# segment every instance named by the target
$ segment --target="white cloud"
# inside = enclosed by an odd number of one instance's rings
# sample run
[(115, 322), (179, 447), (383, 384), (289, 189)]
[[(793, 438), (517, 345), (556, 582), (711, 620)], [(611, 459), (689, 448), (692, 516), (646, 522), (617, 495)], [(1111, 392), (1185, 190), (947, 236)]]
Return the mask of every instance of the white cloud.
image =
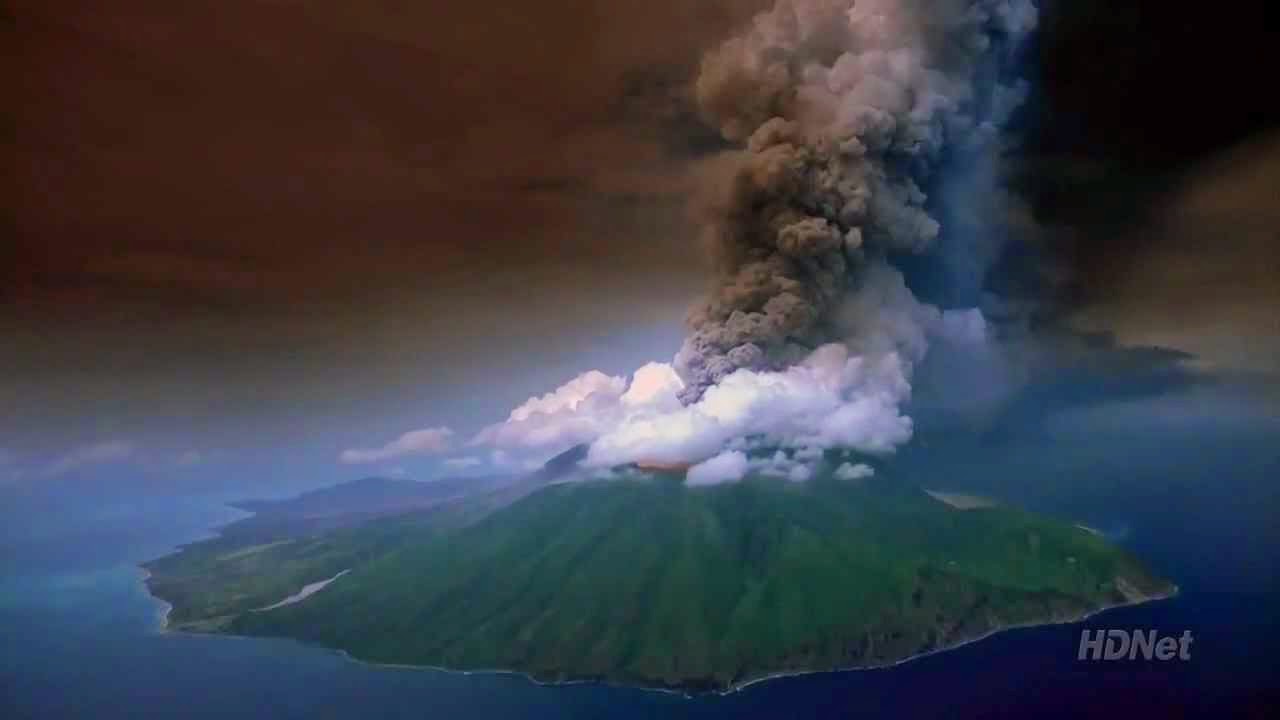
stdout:
[(445, 466), (455, 469), (463, 469), (475, 467), (480, 465), (484, 462), (480, 458), (473, 456), (465, 456), (461, 457), (451, 458), (444, 461)]
[(535, 453), (545, 458), (584, 442), (589, 442), (604, 432), (617, 421), (627, 383), (625, 379), (593, 370), (580, 375), (550, 393), (532, 398), (513, 410), (505, 421), (488, 426), (473, 439), (471, 444), (524, 453)]
[(60, 476), (87, 466), (116, 462), (128, 459), (134, 455), (134, 448), (130, 444), (117, 441), (111, 441), (82, 446), (70, 451), (48, 465), (44, 471), (45, 475), (51, 477)]
[(832, 344), (819, 348), (802, 363), (779, 372), (736, 371), (708, 390), (697, 403), (668, 412), (631, 412), (593, 443), (587, 460), (594, 465), (611, 465), (640, 460), (663, 462), (698, 461), (714, 455), (736, 438), (761, 436), (767, 444), (796, 449), (842, 447), (869, 453), (887, 453), (910, 438), (913, 423), (898, 408), (909, 396), (908, 367), (896, 352), (876, 357), (851, 357), (844, 345)]
[(940, 320), (937, 330), (938, 335), (952, 342), (959, 344), (981, 345), (987, 341), (988, 327), (985, 317), (978, 308), (963, 310), (948, 310), (941, 313)]
[(909, 396), (908, 367), (896, 352), (872, 357), (851, 357), (844, 345), (832, 344), (818, 349), (803, 363), (779, 372), (737, 371), (709, 389), (698, 403), (682, 407), (675, 396), (682, 386), (671, 365), (651, 363), (637, 371), (630, 381), (593, 371), (579, 376), (552, 393), (533, 399), (513, 411), (507, 421), (487, 427), (471, 443), (490, 447), (503, 454), (494, 464), (511, 461), (509, 454), (543, 460), (578, 443), (591, 443), (587, 464), (598, 467), (641, 461), (669, 463), (697, 462), (714, 456), (738, 438), (761, 436), (765, 442), (806, 453), (804, 460), (817, 456), (824, 447), (841, 447), (881, 454), (908, 440), (912, 431), (911, 420), (899, 412), (899, 405)]
[(349, 449), (342, 452), (339, 457), (340, 462), (347, 464), (361, 464), (374, 463), (407, 456), (440, 454), (449, 450), (454, 432), (446, 427), (438, 427), (407, 432), (396, 439), (378, 448), (365, 448)]
[(775, 447), (787, 451), (777, 459), (748, 461), (760, 473), (798, 479), (808, 476), (825, 449), (837, 448), (885, 455), (910, 439), (914, 425), (901, 409), (910, 398), (913, 367), (923, 359), (933, 339), (959, 345), (983, 343), (988, 328), (978, 310), (943, 311), (918, 301), (906, 286), (902, 274), (881, 263), (868, 268), (856, 292), (847, 297), (831, 320), (842, 341), (818, 347), (802, 362), (779, 371), (739, 369), (707, 389), (699, 401), (684, 407), (677, 398), (684, 385), (670, 363), (649, 363), (627, 378), (589, 370), (543, 396), (533, 397), (513, 410), (505, 421), (485, 427), (468, 444), (489, 451), (496, 466), (530, 467), (579, 443), (590, 444), (586, 465), (598, 469), (637, 462), (674, 464), (702, 462), (731, 450)]
[(687, 484), (691, 486), (707, 486), (739, 481), (747, 472), (749, 468), (747, 456), (741, 451), (732, 450), (724, 452), (691, 467), (688, 471), (686, 479)]
[(788, 477), (796, 463), (785, 452), (778, 450), (771, 456), (767, 458), (759, 458), (751, 460), (751, 469), (761, 475), (773, 477)]
[(525, 457), (515, 456), (503, 450), (493, 450), (489, 456), (489, 463), (495, 467), (508, 471), (516, 471), (535, 470), (541, 467), (545, 459), (540, 455), (533, 457)]
[(837, 479), (846, 480), (854, 480), (869, 477), (874, 475), (874, 469), (865, 464), (852, 464), (846, 461), (835, 470), (834, 475)]
[(796, 464), (788, 474), (788, 480), (795, 482), (802, 482), (808, 480), (812, 475), (812, 467), (802, 464)]
[(646, 407), (658, 410), (677, 410), (680, 406), (678, 395), (684, 384), (670, 364), (651, 362), (636, 370), (625, 393), (621, 397), (623, 404), (632, 407)]

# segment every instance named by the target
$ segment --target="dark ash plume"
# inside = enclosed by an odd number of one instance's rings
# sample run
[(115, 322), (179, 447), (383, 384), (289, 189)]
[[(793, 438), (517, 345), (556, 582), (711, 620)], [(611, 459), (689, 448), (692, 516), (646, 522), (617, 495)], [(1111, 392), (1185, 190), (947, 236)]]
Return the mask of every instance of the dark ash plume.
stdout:
[(841, 298), (858, 287), (867, 266), (890, 252), (927, 253), (942, 229), (927, 210), (924, 187), (950, 157), (986, 151), (1023, 93), (1019, 84), (1001, 84), (1001, 71), (1021, 39), (1035, 27), (1037, 12), (1032, 0), (779, 0), (773, 9), (757, 16), (746, 33), (727, 41), (704, 58), (695, 89), (700, 113), (728, 139), (744, 146), (726, 156), (696, 202), (702, 231), (717, 264), (718, 284), (690, 314), (690, 332), (674, 363), (686, 384), (681, 400), (695, 402), (707, 388), (739, 368), (776, 370), (792, 365), (822, 343), (841, 339), (828, 321)]

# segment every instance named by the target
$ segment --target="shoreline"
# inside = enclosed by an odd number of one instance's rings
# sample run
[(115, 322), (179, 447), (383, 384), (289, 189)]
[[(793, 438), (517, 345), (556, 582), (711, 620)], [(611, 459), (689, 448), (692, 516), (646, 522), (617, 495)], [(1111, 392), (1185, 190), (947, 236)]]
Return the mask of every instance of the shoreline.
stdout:
[[(399, 663), (385, 663), (357, 658), (344, 649), (311, 644), (284, 636), (280, 638), (308, 647), (327, 650), (340, 656), (346, 661), (374, 668), (419, 671), (433, 671), (465, 676), (476, 675), (495, 675), (518, 676), (535, 685), (543, 687), (557, 687), (579, 685), (596, 685), (647, 692), (655, 692), (678, 695), (687, 698), (710, 695), (726, 696), (769, 681), (810, 675), (885, 670), (931, 656), (949, 652), (990, 638), (995, 635), (1015, 630), (1076, 624), (1111, 610), (1139, 606), (1176, 597), (1180, 594), (1181, 588), (1175, 584), (1170, 592), (1151, 596), (1132, 602), (1124, 602), (1103, 606), (1073, 618), (1052, 621), (1021, 623), (995, 628), (978, 636), (885, 663), (834, 668), (786, 671), (774, 673), (735, 683), (724, 689), (696, 691), (624, 683), (601, 679), (541, 680), (523, 671), (512, 669), (473, 669), (467, 670), (442, 666)], [(163, 617), (162, 631), (182, 634), (205, 635), (246, 639), (265, 639), (260, 636), (209, 633), (167, 628), (167, 608)]]
[[(1072, 618), (1015, 624), (992, 629), (980, 635), (949, 645), (914, 654), (886, 663), (822, 669), (783, 671), (735, 683), (724, 689), (693, 691), (618, 682), (601, 679), (540, 680), (526, 672), (513, 669), (481, 669), (465, 670), (441, 666), (378, 662), (360, 659), (343, 649), (311, 644), (285, 636), (280, 637), (300, 645), (334, 652), (350, 662), (376, 668), (433, 671), (467, 676), (479, 674), (519, 676), (537, 686), (552, 687), (590, 684), (635, 690), (679, 695), (689, 698), (705, 695), (726, 696), (772, 680), (820, 674), (881, 670), (888, 669), (930, 656), (958, 649), (1011, 630), (1076, 624), (1113, 609), (1139, 606), (1176, 597), (1180, 594), (1181, 587), (1174, 582), (1169, 593), (1144, 597), (1138, 600), (1105, 605)], [(148, 580), (153, 576), (143, 562), (137, 565), (143, 572), (143, 586), (149, 596), (162, 604), (159, 632), (164, 633), (246, 639), (266, 639), (262, 636), (191, 630), (170, 626), (169, 617), (174, 605), (152, 593)], [(314, 584), (318, 586), (309, 594), (295, 593), (293, 601), (284, 603), (300, 602), (349, 572), (349, 568), (328, 579)], [(1102, 532), (1085, 524), (1074, 523), (1075, 528), (1101, 536)], [(211, 537), (220, 537), (224, 525), (212, 529)], [(279, 604), (250, 610), (256, 612), (277, 607)], [(180, 553), (185, 545), (178, 545), (171, 554)], [(235, 508), (252, 516), (258, 513)]]
[(159, 624), (158, 632), (170, 632), (169, 621), (169, 615), (173, 608), (172, 604), (153, 593), (148, 582), (153, 576), (150, 570), (140, 564), (138, 567), (142, 570), (143, 576), (143, 586), (147, 593), (148, 597), (159, 602), (162, 606), (158, 614)]
[(958, 649), (967, 645), (979, 642), (1001, 633), (1022, 629), (1068, 625), (1080, 623), (1100, 614), (1111, 610), (1139, 606), (1176, 597), (1180, 592), (1180, 586), (1174, 584), (1172, 590), (1165, 594), (1146, 597), (1140, 600), (1103, 606), (1074, 618), (1052, 621), (1020, 623), (993, 629), (981, 635), (950, 645), (915, 654), (896, 661), (875, 665), (857, 666), (824, 670), (812, 670), (778, 673), (742, 682), (722, 691), (718, 691), (717, 695), (726, 695), (746, 688), (755, 684), (781, 678), (827, 673), (837, 673), (887, 669), (930, 656)]
[(230, 508), (239, 513), (243, 513), (243, 516), (218, 525), (207, 527), (203, 534), (188, 542), (184, 542), (173, 546), (170, 551), (156, 557), (136, 563), (136, 567), (143, 572), (143, 586), (149, 597), (160, 602), (163, 607), (159, 614), (160, 626), (158, 630), (162, 632), (181, 632), (170, 627), (169, 616), (173, 609), (173, 605), (153, 592), (148, 581), (153, 577), (153, 573), (148, 569), (147, 564), (165, 558), (180, 554), (189, 546), (202, 542), (223, 537), (225, 528), (242, 520), (255, 516), (256, 512), (244, 510), (234, 506), (230, 501), (217, 503), (217, 505)]

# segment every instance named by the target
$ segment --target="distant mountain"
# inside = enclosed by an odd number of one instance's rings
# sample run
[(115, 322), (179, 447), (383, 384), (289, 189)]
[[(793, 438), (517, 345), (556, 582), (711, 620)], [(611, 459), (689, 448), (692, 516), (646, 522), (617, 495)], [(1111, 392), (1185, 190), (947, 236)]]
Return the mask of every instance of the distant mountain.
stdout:
[(373, 476), (305, 492), (291, 498), (272, 500), (243, 500), (230, 503), (234, 507), (254, 513), (264, 520), (282, 520), (288, 518), (316, 518), (342, 516), (366, 516), (404, 512), (426, 508), (438, 504), (495, 491), (514, 485), (539, 485), (554, 481), (575, 472), (587, 453), (587, 445), (578, 445), (550, 459), (539, 469), (531, 473), (515, 473), (475, 477), (449, 477), (428, 481)]
[(514, 482), (518, 479), (516, 475), (499, 475), (484, 477), (454, 477), (425, 482), (399, 478), (369, 477), (307, 492), (291, 498), (278, 500), (247, 500), (232, 502), (232, 506), (264, 517), (279, 518), (292, 517), (296, 518), (398, 512), (419, 508), (470, 494), (492, 490)]
[(959, 510), (913, 487), (882, 477), (843, 482), (825, 474), (801, 484), (760, 477), (713, 488), (688, 488), (679, 474), (656, 474), (647, 478), (548, 484), (510, 504), (448, 527), (374, 522), (340, 537), (325, 538), (327, 552), (346, 555), (323, 572), (351, 571), (304, 601), (268, 611), (232, 613), (202, 630), (289, 637), (345, 650), (361, 660), (474, 670), (508, 668), (548, 681), (597, 680), (684, 690), (722, 689), (774, 674), (883, 664), (959, 643), (1005, 627), (1074, 619), (1107, 606), (1141, 601), (1173, 592), (1171, 584), (1150, 574), (1137, 560), (1090, 532), (1004, 506)]
[(150, 592), (173, 605), (166, 619), (170, 626), (187, 630), (214, 630), (238, 614), (266, 605), (404, 543), (414, 542), (476, 521), (553, 482), (574, 475), (587, 447), (578, 446), (549, 460), (540, 470), (524, 474), (447, 478), (424, 482), (403, 479), (371, 477), (313, 490), (288, 499), (236, 501), (231, 505), (255, 514), (222, 527), (217, 537), (183, 546), (177, 552), (145, 563)]
[(428, 482), (382, 477), (369, 477), (303, 493), (295, 497), (275, 500), (243, 500), (229, 503), (232, 507), (254, 513), (248, 517), (221, 528), (220, 539), (225, 544), (263, 543), (288, 538), (307, 536), (362, 524), (374, 519), (428, 510), (473, 495), (495, 491), (523, 481), (522, 475), (508, 475), (473, 478), (448, 478)]

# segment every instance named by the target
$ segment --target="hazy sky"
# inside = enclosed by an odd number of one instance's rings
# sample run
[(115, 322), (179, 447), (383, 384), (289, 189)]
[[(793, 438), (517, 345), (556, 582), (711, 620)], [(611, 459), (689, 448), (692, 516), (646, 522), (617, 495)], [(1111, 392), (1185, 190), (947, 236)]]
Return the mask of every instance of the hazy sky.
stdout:
[[(705, 267), (684, 210), (691, 165), (723, 145), (691, 110), (685, 87), (701, 53), (765, 4), (760, 0), (549, 0), (520, 4), (364, 2), (14, 1), (3, 13), (8, 94), (0, 251), (0, 474), (62, 474), (96, 463), (139, 459), (188, 467), (230, 454), (275, 448), (327, 464), (346, 446), (379, 444), (406, 430), (440, 424), (471, 429), (588, 368), (624, 373), (647, 360), (668, 360), (678, 346), (684, 309), (704, 285)], [(1167, 331), (1191, 296), (1202, 328), (1234, 317), (1228, 339), (1199, 333), (1200, 350), (1249, 337), (1272, 338), (1229, 353), (1274, 361), (1274, 302), (1277, 235), (1273, 92), (1233, 93), (1231, 78), (1256, 61), (1263, 21), (1246, 12), (1180, 17), (1161, 3), (1050, 3), (1027, 70), (1037, 89), (1024, 115), (1023, 186), (1039, 221), (1063, 242), (1054, 252), (1070, 282), (1063, 301), (1094, 325), (1142, 341), (1181, 342)]]
[(5, 350), (0, 359), (1, 434), (14, 445), (52, 446), (138, 432), (207, 433), (221, 423), (350, 424), (415, 403), (421, 415), (460, 410), (449, 391), (482, 383), (510, 408), (512, 383), (559, 382), (542, 369), (563, 366), (577, 353), (599, 362), (604, 341), (626, 356), (605, 364), (635, 365), (634, 332), (663, 339), (646, 357), (672, 354), (684, 308), (701, 287), (700, 259), (684, 226), (681, 185), (693, 131), (668, 132), (682, 120), (666, 73), (684, 71), (745, 4), (607, 3), (573, 1), (511, 7), (466, 4), (447, 9), (399, 3), (120, 3), (107, 10), (91, 3), (17, 3), (12, 20), (19, 113), (5, 145), (16, 161), (5, 219), (17, 241), (0, 254)]

